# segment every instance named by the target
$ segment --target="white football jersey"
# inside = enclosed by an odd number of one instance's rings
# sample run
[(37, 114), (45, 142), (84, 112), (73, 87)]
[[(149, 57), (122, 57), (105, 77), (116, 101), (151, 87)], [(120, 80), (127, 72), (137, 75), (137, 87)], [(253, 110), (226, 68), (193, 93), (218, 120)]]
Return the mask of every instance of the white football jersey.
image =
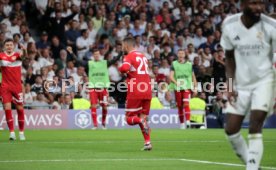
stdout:
[(226, 18), (223, 23), (222, 27), (222, 31), (221, 44), (224, 50), (234, 50), (236, 64), (235, 81), (235, 85), (237, 89), (243, 89), (254, 88), (261, 84), (270, 82), (274, 81), (273, 60), (273, 51), (276, 46), (276, 20), (262, 14), (259, 22), (254, 25), (249, 29), (245, 27), (241, 20), (242, 13), (239, 13)]

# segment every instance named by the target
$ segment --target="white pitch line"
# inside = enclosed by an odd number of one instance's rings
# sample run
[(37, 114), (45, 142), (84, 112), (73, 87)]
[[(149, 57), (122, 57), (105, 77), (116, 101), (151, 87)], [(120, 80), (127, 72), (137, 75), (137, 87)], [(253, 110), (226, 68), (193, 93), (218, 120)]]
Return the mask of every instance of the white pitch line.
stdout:
[[(206, 161), (202, 160), (184, 159), (185, 158), (181, 159), (175, 158), (174, 159), (170, 158), (160, 158), (138, 159), (129, 159), (123, 158), (121, 159), (65, 159), (47, 160), (0, 160), (0, 163), (32, 163), (36, 162), (40, 163), (47, 162), (103, 162), (110, 161), (114, 162), (127, 161), (178, 161), (191, 162), (201, 164), (208, 164), (225, 166), (238, 167), (245, 167), (245, 165), (241, 164), (228, 163), (220, 162)], [(269, 167), (263, 166), (260, 168), (265, 169), (272, 170), (276, 170), (276, 167)]]
[[(245, 165), (241, 164), (228, 163), (218, 162), (207, 161), (201, 160), (184, 159), (183, 159), (179, 159), (182, 161), (188, 162), (192, 162), (204, 164), (210, 164), (221, 165), (226, 166), (241, 167), (245, 167)], [(263, 169), (276, 170), (276, 167), (270, 167), (262, 166), (261, 168)]]
[[(21, 143), (13, 142), (6, 142), (2, 143), (0, 142), (2, 144), (39, 144), (78, 144), (103, 143), (107, 144), (118, 143), (131, 143), (135, 142), (139, 143), (142, 141), (128, 140), (120, 140), (116, 141), (112, 140), (113, 141), (108, 140), (105, 140), (101, 141), (36, 141), (26, 141)], [(169, 141), (163, 140), (153, 140), (152, 143), (224, 143), (228, 141), (224, 140), (202, 140), (198, 139), (200, 140), (167, 140)], [(263, 141), (266, 143), (275, 143), (276, 141)]]
[[(37, 141), (30, 141), (32, 142), (26, 141), (21, 143), (13, 142), (7, 142), (1, 144), (82, 144), (99, 143), (130, 143), (137, 142), (141, 143), (141, 141), (129, 140), (112, 141), (106, 140), (102, 140), (104, 141), (41, 141), (35, 142)], [(154, 141), (154, 140), (151, 142), (156, 143), (215, 143), (228, 142), (224, 140), (189, 140), (177, 140), (165, 141), (159, 140), (161, 141)]]

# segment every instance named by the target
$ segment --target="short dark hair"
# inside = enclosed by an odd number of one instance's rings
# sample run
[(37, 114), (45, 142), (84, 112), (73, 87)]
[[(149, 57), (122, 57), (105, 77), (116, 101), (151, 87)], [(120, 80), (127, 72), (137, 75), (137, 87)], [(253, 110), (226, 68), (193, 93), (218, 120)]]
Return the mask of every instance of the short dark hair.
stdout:
[(5, 38), (4, 44), (5, 44), (9, 42), (14, 42), (13, 39), (9, 38), (7, 38), (6, 40)]
[(98, 49), (100, 48), (93, 48), (92, 51), (93, 53), (101, 51)]
[(123, 42), (128, 44), (129, 45), (130, 45), (134, 47), (136, 43), (135, 44), (135, 39), (131, 37), (128, 37), (124, 39)]
[(181, 48), (177, 50), (179, 51), (177, 52), (181, 51), (185, 51), (184, 52), (186, 51), (182, 48)]

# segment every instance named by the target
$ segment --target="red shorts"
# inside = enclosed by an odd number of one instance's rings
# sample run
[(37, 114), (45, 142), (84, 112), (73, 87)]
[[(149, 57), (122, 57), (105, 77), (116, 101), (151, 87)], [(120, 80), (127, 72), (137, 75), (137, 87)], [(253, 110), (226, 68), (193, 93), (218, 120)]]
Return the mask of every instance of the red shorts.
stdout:
[(135, 116), (141, 114), (149, 115), (150, 107), (151, 103), (151, 99), (128, 99), (126, 103), (126, 115), (129, 116)]
[(8, 103), (14, 102), (12, 103), (16, 104), (21, 105), (23, 104), (23, 96), (22, 89), (21, 85), (20, 87), (9, 87), (5, 86), (3, 87), (2, 85), (1, 89), (1, 93), (2, 99), (3, 104)]
[(180, 91), (175, 91), (175, 97), (177, 105), (177, 107), (182, 107), (184, 106), (184, 102), (189, 102), (189, 101), (191, 97), (191, 91), (189, 90), (182, 90)]
[(108, 90), (106, 89), (90, 89), (90, 99), (91, 105), (95, 105), (99, 103), (97, 102), (99, 102), (101, 106), (107, 106), (108, 104)]

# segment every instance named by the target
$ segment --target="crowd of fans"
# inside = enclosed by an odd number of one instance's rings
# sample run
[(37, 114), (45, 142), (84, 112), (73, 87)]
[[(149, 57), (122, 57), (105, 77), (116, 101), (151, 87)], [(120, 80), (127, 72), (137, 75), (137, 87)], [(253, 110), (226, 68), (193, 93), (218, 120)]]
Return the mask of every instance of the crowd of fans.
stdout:
[[(209, 85), (207, 89), (212, 89), (217, 83), (226, 81), (225, 72), (225, 55), (220, 45), (221, 29), (221, 24), (225, 17), (238, 13), (240, 9), (238, 0), (115, 0), (26, 0), (22, 1), (16, 0), (1, 0), (0, 7), (0, 46), (3, 50), (3, 40), (7, 38), (13, 38), (16, 45), (16, 50), (20, 50), (18, 44), (22, 44), (27, 48), (28, 58), (23, 61), (22, 72), (22, 79), (24, 86), (26, 108), (43, 108), (68, 109), (74, 97), (79, 96), (85, 98), (89, 96), (85, 91), (82, 84), (88, 81), (87, 73), (88, 69), (87, 62), (94, 58), (91, 51), (94, 47), (99, 49), (103, 59), (111, 60), (119, 55), (123, 56), (121, 41), (128, 36), (134, 37), (137, 44), (137, 49), (143, 52), (149, 60), (150, 76), (157, 82), (169, 82), (170, 64), (177, 59), (176, 53), (178, 49), (185, 49), (188, 58), (193, 64), (193, 69), (198, 82), (202, 84), (214, 81), (213, 85)], [(198, 94), (209, 103), (217, 103), (215, 109), (219, 110), (222, 105), (220, 101), (226, 96), (222, 93), (217, 93), (215, 90)], [(156, 94), (163, 105), (170, 106), (174, 103), (174, 96), (172, 92), (164, 92), (165, 85), (160, 87)], [(118, 66), (121, 61), (119, 61), (109, 67), (110, 81), (116, 85), (124, 80), (124, 76), (119, 73)], [(126, 94), (116, 91), (110, 93), (110, 103), (117, 102), (120, 108), (124, 106), (125, 96)], [(62, 79), (69, 79), (77, 83), (61, 94)], [(266, 1), (266, 13), (274, 13), (276, 9), (272, 1)], [(57, 87), (45, 89), (45, 84), (48, 80), (52, 82), (49, 86)], [(217, 96), (217, 100), (211, 100)]]

